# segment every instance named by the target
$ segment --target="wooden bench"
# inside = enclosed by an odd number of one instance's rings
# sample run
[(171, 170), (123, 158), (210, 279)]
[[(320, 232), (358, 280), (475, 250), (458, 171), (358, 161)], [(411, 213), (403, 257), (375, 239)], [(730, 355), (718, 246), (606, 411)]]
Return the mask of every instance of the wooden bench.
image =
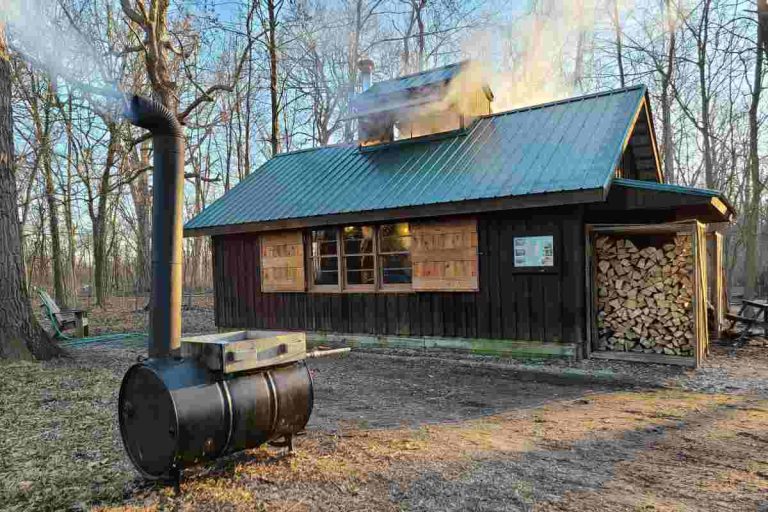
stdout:
[(42, 302), (41, 306), (44, 310), (45, 316), (50, 319), (53, 324), (55, 335), (63, 337), (66, 330), (77, 329), (77, 335), (81, 337), (87, 337), (89, 329), (87, 311), (80, 309), (68, 309), (62, 310), (48, 293), (42, 289), (38, 289), (37, 292)]
[(768, 336), (768, 303), (751, 300), (743, 299), (738, 314), (726, 313), (725, 318), (731, 322), (731, 329), (734, 329), (738, 324), (742, 324), (742, 330), (739, 337), (736, 341), (736, 345), (743, 345), (752, 334), (751, 331), (754, 328), (762, 328), (764, 336)]

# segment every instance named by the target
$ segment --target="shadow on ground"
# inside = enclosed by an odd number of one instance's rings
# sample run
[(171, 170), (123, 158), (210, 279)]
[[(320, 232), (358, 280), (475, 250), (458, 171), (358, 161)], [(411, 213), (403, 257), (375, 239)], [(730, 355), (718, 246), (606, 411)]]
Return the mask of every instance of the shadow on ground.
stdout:
[(354, 354), (341, 358), (312, 360), (310, 364), (315, 386), (315, 407), (308, 429), (337, 429), (345, 427), (370, 428), (389, 428), (441, 422), (457, 421), (538, 406), (548, 401), (578, 397), (590, 392), (607, 390), (604, 386), (574, 381), (564, 384), (520, 380), (519, 372), (510, 369), (465, 365), (458, 361), (434, 360), (423, 358), (402, 358), (392, 359)]

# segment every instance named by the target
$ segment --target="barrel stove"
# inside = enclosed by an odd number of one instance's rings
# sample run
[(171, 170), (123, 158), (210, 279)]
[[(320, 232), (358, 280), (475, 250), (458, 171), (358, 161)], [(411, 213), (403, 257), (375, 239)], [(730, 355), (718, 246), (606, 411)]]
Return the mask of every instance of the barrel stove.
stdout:
[(306, 339), (304, 333), (284, 333), (265, 331), (248, 331), (181, 338), (182, 226), (184, 173), (184, 146), (183, 129), (173, 114), (157, 102), (133, 95), (126, 114), (132, 124), (151, 131), (154, 151), (152, 251), (153, 271), (148, 348), (149, 358), (130, 367), (124, 376), (119, 393), (118, 416), (123, 443), (131, 460), (141, 474), (150, 479), (178, 479), (181, 471), (190, 465), (269, 442), (279, 446), (292, 446), (292, 436), (306, 427), (313, 407), (313, 384), (305, 363)]

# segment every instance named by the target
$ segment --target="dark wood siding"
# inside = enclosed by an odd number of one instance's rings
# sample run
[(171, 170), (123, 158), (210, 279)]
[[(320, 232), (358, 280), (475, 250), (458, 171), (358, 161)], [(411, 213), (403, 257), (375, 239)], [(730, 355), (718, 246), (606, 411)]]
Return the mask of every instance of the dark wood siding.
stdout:
[[(259, 238), (257, 234), (216, 236), (213, 240), (217, 326), (225, 328), (289, 329), (355, 334), (401, 335), (576, 342), (583, 342), (585, 337), (585, 311), (584, 214), (580, 206), (488, 214), (478, 217), (479, 271), (480, 292), (390, 293), (260, 293)], [(513, 267), (513, 237), (524, 234), (555, 234), (557, 271), (545, 273), (519, 273)]]

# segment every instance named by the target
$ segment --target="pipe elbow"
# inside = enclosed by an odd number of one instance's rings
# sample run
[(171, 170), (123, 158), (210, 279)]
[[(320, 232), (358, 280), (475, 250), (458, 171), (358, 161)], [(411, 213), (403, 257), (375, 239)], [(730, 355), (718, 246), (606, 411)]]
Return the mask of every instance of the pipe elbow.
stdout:
[(160, 103), (148, 98), (137, 95), (133, 95), (130, 100), (125, 114), (129, 121), (136, 126), (149, 130), (154, 135), (165, 135), (183, 138), (183, 127), (174, 114)]

